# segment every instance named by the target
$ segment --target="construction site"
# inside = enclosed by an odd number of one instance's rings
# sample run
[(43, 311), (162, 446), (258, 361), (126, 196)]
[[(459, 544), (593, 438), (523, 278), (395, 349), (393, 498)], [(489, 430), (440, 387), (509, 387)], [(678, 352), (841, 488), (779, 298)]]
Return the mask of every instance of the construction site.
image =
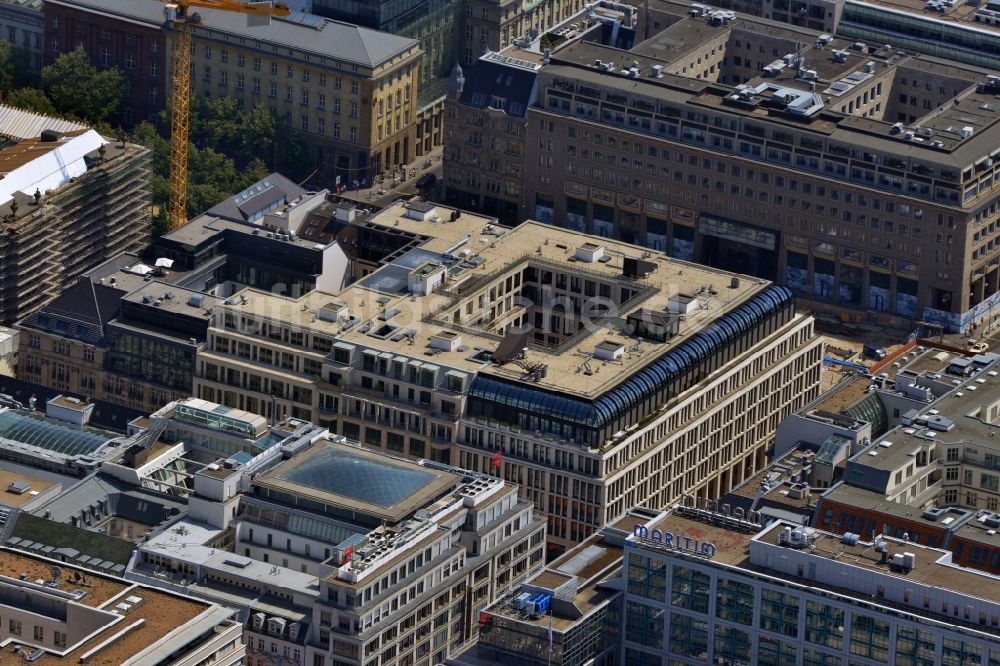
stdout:
[(11, 324), (56, 296), (82, 273), (103, 260), (120, 252), (141, 250), (148, 244), (150, 228), (148, 174), (149, 151), (138, 145), (109, 141), (89, 127), (0, 105), (0, 303), (0, 324)]

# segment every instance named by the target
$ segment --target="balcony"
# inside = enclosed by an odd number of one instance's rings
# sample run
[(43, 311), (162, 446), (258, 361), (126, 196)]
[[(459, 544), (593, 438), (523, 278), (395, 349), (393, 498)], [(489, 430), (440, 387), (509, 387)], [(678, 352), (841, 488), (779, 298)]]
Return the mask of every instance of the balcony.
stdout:
[(908, 504), (915, 506), (921, 506), (938, 497), (943, 491), (944, 485), (940, 473), (935, 481), (928, 480), (928, 484), (925, 490), (919, 493), (912, 499), (908, 500)]
[(967, 454), (965, 454), (962, 459), (962, 463), (971, 465), (981, 469), (994, 470), (1000, 470), (1000, 459), (988, 461), (978, 459), (977, 457), (973, 457)]

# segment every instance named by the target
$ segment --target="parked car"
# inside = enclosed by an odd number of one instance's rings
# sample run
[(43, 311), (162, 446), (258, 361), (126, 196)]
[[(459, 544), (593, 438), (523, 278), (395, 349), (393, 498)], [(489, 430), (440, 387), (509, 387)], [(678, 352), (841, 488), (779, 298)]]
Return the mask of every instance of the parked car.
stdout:
[(989, 345), (987, 343), (973, 339), (970, 339), (967, 343), (967, 348), (970, 352), (979, 354), (980, 353), (984, 353), (989, 350)]
[(863, 347), (863, 357), (869, 359), (876, 360), (876, 361), (884, 359), (887, 355), (887, 351), (883, 347), (869, 343), (865, 343)]

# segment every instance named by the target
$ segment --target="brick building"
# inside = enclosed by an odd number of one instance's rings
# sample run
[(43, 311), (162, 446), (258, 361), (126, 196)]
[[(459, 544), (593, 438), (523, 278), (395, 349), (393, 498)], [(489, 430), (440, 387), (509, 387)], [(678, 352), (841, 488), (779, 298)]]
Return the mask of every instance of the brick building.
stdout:
[(44, 3), (44, 64), (51, 64), (60, 54), (70, 52), (81, 44), (96, 66), (103, 69), (117, 66), (129, 83), (129, 98), (122, 104), (119, 122), (126, 128), (145, 120), (156, 123), (158, 113), (166, 108), (169, 73), (167, 35), (159, 23), (137, 20), (130, 6), (137, 3), (106, 2), (102, 4), (100, 13), (94, 12), (90, 6), (63, 0), (49, 0)]

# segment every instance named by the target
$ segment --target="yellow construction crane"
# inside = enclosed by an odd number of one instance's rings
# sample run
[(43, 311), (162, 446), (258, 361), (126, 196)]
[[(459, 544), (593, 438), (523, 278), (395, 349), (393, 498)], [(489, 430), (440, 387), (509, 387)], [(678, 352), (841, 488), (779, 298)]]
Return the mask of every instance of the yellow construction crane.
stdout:
[(171, 231), (187, 222), (186, 210), (188, 171), (188, 146), (190, 111), (190, 89), (192, 46), (192, 26), (200, 22), (200, 16), (190, 10), (197, 8), (202, 8), (236, 12), (246, 14), (250, 25), (255, 25), (255, 18), (264, 19), (258, 24), (265, 25), (272, 16), (287, 16), (291, 11), (286, 3), (269, 0), (170, 0), (166, 6), (166, 16), (171, 25), (173, 36), (170, 151), (168, 224)]

